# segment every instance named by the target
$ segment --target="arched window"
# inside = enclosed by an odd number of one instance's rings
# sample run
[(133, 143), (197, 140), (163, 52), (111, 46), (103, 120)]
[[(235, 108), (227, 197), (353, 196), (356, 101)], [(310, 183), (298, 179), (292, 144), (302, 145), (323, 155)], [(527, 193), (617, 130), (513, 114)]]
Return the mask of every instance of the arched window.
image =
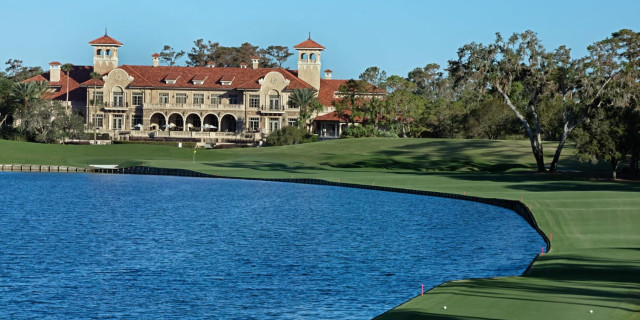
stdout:
[(316, 57), (317, 56), (313, 53), (311, 54), (310, 55), (310, 59), (311, 61), (315, 61)]
[(300, 57), (301, 60), (307, 60), (307, 55), (306, 53), (302, 53)]
[(269, 94), (269, 109), (272, 110), (280, 110), (280, 97), (279, 93), (275, 90), (270, 90), (268, 96)]
[(111, 50), (109, 49), (106, 50), (106, 55), (109, 56), (111, 55)]
[(124, 104), (124, 93), (122, 88), (118, 87), (114, 87), (113, 90), (113, 107), (122, 107)]
[(101, 54), (102, 56), (102, 50), (101, 49), (97, 49), (96, 51), (96, 55), (100, 56)]

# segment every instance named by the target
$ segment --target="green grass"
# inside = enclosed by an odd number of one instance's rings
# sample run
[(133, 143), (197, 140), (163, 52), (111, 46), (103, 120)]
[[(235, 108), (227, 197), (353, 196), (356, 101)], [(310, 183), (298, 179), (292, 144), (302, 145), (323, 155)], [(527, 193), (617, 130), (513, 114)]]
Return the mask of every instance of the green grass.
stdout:
[[(93, 164), (147, 165), (156, 167), (189, 169), (222, 176), (264, 178), (312, 178), (370, 185), (378, 185), (518, 200), (530, 205), (540, 228), (548, 235), (553, 234), (551, 251), (538, 259), (528, 275), (502, 278), (452, 281), (439, 286), (381, 315), (380, 319), (640, 319), (640, 184), (632, 182), (612, 182), (594, 177), (608, 176), (608, 166), (596, 167), (576, 161), (571, 148), (566, 149), (560, 164), (562, 174), (537, 174), (528, 141), (443, 140), (439, 139), (359, 139), (331, 141), (283, 147), (197, 151), (196, 162), (192, 163), (193, 150), (170, 147), (138, 145), (82, 146), (47, 145), (0, 141), (0, 163), (51, 164), (82, 166)], [(547, 144), (547, 153), (552, 153), (554, 144)]]

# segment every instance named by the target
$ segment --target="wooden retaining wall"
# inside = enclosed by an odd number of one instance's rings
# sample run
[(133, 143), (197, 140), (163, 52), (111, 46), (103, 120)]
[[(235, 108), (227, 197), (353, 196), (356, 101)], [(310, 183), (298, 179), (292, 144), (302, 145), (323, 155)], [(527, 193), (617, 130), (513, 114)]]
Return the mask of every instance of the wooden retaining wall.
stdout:
[(11, 164), (0, 164), (0, 171), (11, 171), (34, 172), (82, 172), (80, 173), (92, 172), (91, 169), (75, 167), (65, 166), (43, 165), (33, 165)]

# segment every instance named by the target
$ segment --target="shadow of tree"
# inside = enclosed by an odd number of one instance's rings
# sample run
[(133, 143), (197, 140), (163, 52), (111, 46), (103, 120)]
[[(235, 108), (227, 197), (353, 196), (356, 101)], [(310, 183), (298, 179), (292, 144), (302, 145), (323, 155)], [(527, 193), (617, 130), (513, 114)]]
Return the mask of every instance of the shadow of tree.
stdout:
[(305, 165), (299, 162), (289, 164), (266, 162), (252, 161), (254, 162), (238, 162), (228, 163), (224, 162), (218, 163), (203, 163), (208, 166), (227, 168), (238, 168), (255, 170), (260, 171), (274, 171), (290, 173), (302, 173), (302, 170), (322, 170), (322, 168), (317, 166), (313, 166)]

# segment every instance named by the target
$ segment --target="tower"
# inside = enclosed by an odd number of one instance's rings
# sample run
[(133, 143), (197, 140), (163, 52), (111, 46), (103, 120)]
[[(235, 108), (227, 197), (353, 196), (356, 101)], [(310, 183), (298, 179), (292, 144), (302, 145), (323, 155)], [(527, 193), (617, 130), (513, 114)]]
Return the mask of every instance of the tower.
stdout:
[(107, 73), (118, 67), (118, 48), (122, 46), (122, 43), (108, 36), (105, 29), (105, 35), (89, 42), (89, 43), (93, 48), (93, 60), (94, 72), (97, 72), (101, 74)]
[(306, 40), (294, 46), (294, 47), (298, 52), (298, 77), (312, 86), (318, 91), (320, 87), (321, 63), (321, 53), (325, 48), (325, 47), (312, 40), (310, 37)]

